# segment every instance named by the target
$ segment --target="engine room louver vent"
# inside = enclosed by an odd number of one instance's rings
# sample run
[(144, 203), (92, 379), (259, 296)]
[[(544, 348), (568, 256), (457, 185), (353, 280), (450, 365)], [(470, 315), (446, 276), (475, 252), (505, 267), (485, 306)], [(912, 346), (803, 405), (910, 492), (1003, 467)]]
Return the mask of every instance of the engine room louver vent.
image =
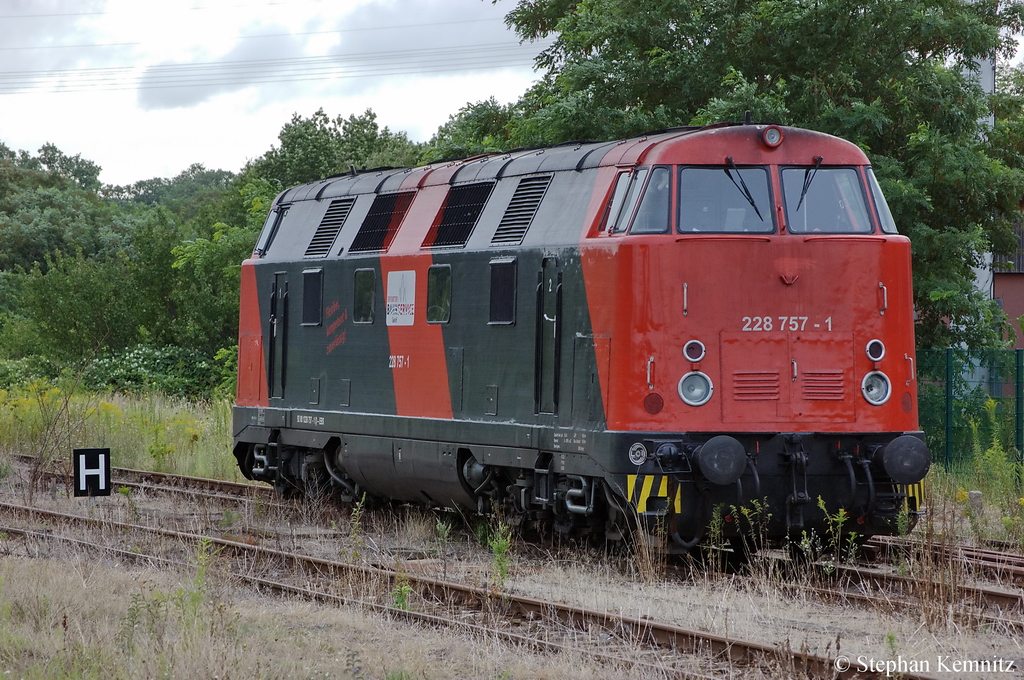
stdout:
[(322, 258), (328, 255), (334, 242), (343, 226), (355, 201), (354, 197), (332, 201), (308, 246), (304, 254), (304, 258)]
[(844, 400), (844, 375), (842, 370), (832, 370), (830, 371), (817, 371), (804, 373), (802, 377), (802, 384), (803, 398), (808, 401), (827, 400)]
[(448, 195), (422, 245), (424, 247), (445, 247), (465, 245), (486, 203), (494, 184), (492, 181), (451, 187)]
[(399, 228), (413, 200), (414, 192), (402, 192), (375, 196), (374, 202), (349, 248), (349, 252), (364, 252), (382, 250), (387, 250)]
[(521, 243), (536, 213), (551, 179), (551, 175), (528, 177), (521, 179), (513, 196), (491, 241), (491, 245), (517, 245)]
[(775, 371), (733, 371), (733, 389), (734, 399), (738, 401), (771, 401), (778, 400), (780, 396), (780, 388), (779, 373)]

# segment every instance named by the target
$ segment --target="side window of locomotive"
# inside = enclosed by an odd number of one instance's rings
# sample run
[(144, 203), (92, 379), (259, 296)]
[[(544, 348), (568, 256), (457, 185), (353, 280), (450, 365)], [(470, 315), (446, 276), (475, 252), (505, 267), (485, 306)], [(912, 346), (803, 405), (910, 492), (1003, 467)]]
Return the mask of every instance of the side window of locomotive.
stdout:
[(620, 209), (613, 219), (611, 231), (614, 233), (620, 233), (625, 231), (632, 215), (649, 170), (648, 168), (639, 168), (632, 174), (632, 178), (624, 201)]
[(270, 212), (264, 225), (253, 253), (257, 257), (261, 257), (265, 256), (273, 241), (290, 206), (279, 206)]
[(303, 270), (302, 318), (301, 325), (306, 326), (318, 326), (322, 323), (323, 277), (323, 270), (319, 268)]
[(435, 265), (428, 268), (427, 283), (427, 310), (426, 314), (428, 323), (449, 323), (451, 311), (451, 265)]
[(655, 167), (650, 174), (650, 178), (644, 191), (630, 229), (630, 234), (643, 234), (666, 233), (669, 227), (670, 191), (670, 172), (668, 167)]
[(515, 257), (491, 259), (490, 266), (490, 304), (489, 325), (514, 325), (515, 321), (516, 301), (516, 261)]
[(684, 167), (680, 170), (679, 183), (678, 231), (682, 233), (702, 232), (721, 233), (769, 233), (774, 231), (773, 209), (767, 171), (764, 167)]
[(899, 233), (896, 224), (872, 169), (867, 167), (867, 173), (870, 190), (877, 210), (880, 223), (883, 232), (893, 234)]
[(872, 229), (865, 197), (857, 171), (853, 168), (790, 167), (782, 170), (782, 181), (787, 220), (787, 228), (794, 233), (870, 233)]
[(631, 175), (629, 172), (621, 172), (616, 176), (614, 188), (610, 197), (600, 226), (598, 231), (602, 231), (613, 228), (616, 220), (621, 210)]
[(372, 324), (374, 319), (375, 277), (375, 269), (357, 269), (355, 273), (353, 311), (353, 322), (359, 324)]

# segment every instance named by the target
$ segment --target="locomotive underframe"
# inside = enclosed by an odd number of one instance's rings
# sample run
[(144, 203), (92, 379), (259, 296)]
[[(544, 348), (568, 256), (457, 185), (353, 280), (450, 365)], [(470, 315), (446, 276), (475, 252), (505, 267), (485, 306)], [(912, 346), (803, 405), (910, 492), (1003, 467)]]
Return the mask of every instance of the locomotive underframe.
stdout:
[[(561, 432), (551, 428), (510, 424), (457, 422), (460, 432), (477, 432), (477, 439), (447, 437), (453, 424), (446, 421), (318, 412), (317, 417), (289, 409), (236, 408), (235, 456), (245, 477), (271, 483), (284, 495), (312, 495), (334, 490), (344, 502), (368, 496), (488, 513), (499, 505), (505, 517), (541, 531), (572, 535), (601, 534), (614, 541), (641, 526), (649, 535), (662, 537), (667, 552), (686, 551), (698, 544), (713, 523), (725, 539), (756, 533), (757, 540), (780, 541), (803, 533), (823, 535), (834, 527), (840, 508), (847, 512), (848, 530), (862, 535), (893, 534), (912, 526), (921, 510), (919, 497), (887, 476), (879, 453), (901, 433), (730, 433), (746, 453), (741, 475), (729, 484), (714, 483), (700, 468), (699, 451), (716, 433)], [(644, 461), (638, 465), (629, 461), (629, 450), (644, 447)], [(363, 426), (361, 434), (330, 427), (342, 423)], [(297, 423), (310, 423), (319, 429), (298, 429)], [(576, 447), (576, 451), (553, 448), (552, 444)]]

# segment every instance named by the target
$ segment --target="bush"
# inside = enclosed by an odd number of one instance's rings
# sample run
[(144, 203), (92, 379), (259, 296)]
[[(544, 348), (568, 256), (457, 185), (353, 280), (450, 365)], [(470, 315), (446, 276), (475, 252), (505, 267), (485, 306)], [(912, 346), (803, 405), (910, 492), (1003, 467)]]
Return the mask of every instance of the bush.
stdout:
[(85, 371), (83, 384), (87, 389), (100, 390), (111, 389), (127, 393), (139, 393), (158, 391), (167, 395), (195, 399), (209, 399), (224, 379), (224, 369), (221, 364), (193, 349), (173, 346), (156, 347), (144, 345), (139, 345), (122, 352), (102, 357), (92, 362)]
[(25, 358), (10, 360), (0, 360), (0, 389), (8, 390), (12, 387), (40, 379), (53, 379), (57, 377), (58, 372), (55, 366), (45, 359), (38, 356), (30, 356)]

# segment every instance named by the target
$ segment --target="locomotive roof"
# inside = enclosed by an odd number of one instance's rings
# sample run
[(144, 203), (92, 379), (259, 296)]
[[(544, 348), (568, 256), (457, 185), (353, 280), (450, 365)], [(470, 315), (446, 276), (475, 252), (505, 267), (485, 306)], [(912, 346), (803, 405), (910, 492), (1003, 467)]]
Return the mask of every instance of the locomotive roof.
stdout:
[(573, 141), (551, 146), (491, 153), (473, 157), (436, 162), (425, 166), (400, 168), (384, 168), (334, 176), (294, 187), (283, 192), (276, 201), (282, 203), (314, 199), (319, 200), (373, 193), (383, 193), (432, 185), (492, 181), (504, 178), (538, 173), (590, 169), (609, 164), (609, 157), (614, 157), (611, 164), (620, 163), (630, 150), (641, 151), (657, 143), (706, 128), (687, 127), (651, 133), (637, 138), (600, 142)]
[[(612, 165), (635, 165), (648, 158), (656, 162), (660, 152), (672, 146), (671, 142), (702, 133), (711, 133), (708, 137), (719, 137), (718, 142), (735, 144), (735, 135), (751, 129), (764, 130), (765, 124), (747, 125), (736, 123), (721, 123), (703, 127), (683, 127), (653, 132), (635, 138), (600, 142), (568, 142), (552, 146), (498, 152), (461, 159), (441, 161), (423, 166), (399, 168), (383, 168), (334, 176), (294, 187), (283, 192), (274, 203), (290, 203), (295, 201), (333, 199), (347, 196), (388, 193), (439, 185), (494, 181), (504, 178), (548, 172), (583, 170)], [(863, 163), (866, 159), (856, 145), (822, 133), (796, 128), (783, 127), (789, 140), (814, 138), (816, 145), (825, 137), (838, 144), (839, 155), (831, 157), (834, 162)]]

